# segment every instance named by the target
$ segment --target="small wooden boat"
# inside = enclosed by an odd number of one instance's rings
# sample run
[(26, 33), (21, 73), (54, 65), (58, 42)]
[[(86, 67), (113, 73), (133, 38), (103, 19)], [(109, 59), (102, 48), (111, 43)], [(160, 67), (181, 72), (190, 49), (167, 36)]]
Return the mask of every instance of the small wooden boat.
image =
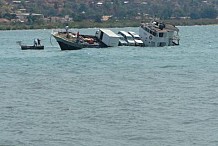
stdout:
[(36, 45), (38, 44), (32, 45), (22, 45), (22, 42), (21, 41), (17, 41), (17, 44), (19, 44), (21, 48), (21, 50), (44, 50), (44, 46), (42, 45)]
[(33, 46), (35, 45), (31, 46), (25, 45), (21, 45), (21, 50), (44, 50), (44, 46)]

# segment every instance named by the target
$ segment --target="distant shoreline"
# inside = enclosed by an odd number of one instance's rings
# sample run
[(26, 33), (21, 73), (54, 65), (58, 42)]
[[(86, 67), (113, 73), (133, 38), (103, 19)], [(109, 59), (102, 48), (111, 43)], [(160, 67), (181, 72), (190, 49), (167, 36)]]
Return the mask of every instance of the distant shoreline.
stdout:
[[(44, 23), (31, 25), (27, 25), (23, 23), (0, 23), (0, 30), (17, 30), (36, 29), (54, 29), (63, 28), (67, 25), (71, 28), (104, 28), (123, 27), (138, 27), (141, 23), (142, 22), (148, 22), (151, 20), (111, 20), (104, 22), (95, 22), (87, 20), (83, 20), (85, 21), (72, 22), (64, 23)], [(163, 22), (172, 24), (176, 26), (185, 26), (204, 25), (218, 25), (218, 19), (171, 19), (169, 20), (162, 20)]]

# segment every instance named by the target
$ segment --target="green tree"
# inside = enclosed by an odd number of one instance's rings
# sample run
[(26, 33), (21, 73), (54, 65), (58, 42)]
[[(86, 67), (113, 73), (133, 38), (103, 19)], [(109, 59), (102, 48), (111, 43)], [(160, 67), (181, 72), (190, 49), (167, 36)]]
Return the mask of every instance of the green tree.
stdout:
[(31, 12), (27, 18), (29, 26), (30, 24), (31, 26), (34, 22), (34, 18)]
[(193, 10), (190, 14), (190, 18), (193, 19), (197, 19), (201, 18), (200, 12), (197, 10)]
[(207, 7), (203, 9), (201, 13), (201, 17), (204, 18), (208, 18), (215, 19), (217, 16), (217, 10), (212, 7)]
[(161, 11), (160, 16), (161, 18), (165, 19), (169, 19), (171, 17), (173, 13), (171, 12), (173, 12), (171, 8), (172, 7), (166, 7)]

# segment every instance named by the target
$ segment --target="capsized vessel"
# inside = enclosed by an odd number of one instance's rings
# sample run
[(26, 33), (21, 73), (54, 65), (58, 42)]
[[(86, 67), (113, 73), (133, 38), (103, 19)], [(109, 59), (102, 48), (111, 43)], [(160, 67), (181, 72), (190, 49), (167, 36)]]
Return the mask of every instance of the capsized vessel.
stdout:
[(152, 21), (149, 23), (142, 23), (140, 27), (139, 28), (139, 34), (145, 46), (150, 47), (155, 47), (172, 46), (179, 45), (179, 33), (178, 35), (179, 29), (175, 26), (170, 24), (166, 24), (162, 22), (156, 21)]

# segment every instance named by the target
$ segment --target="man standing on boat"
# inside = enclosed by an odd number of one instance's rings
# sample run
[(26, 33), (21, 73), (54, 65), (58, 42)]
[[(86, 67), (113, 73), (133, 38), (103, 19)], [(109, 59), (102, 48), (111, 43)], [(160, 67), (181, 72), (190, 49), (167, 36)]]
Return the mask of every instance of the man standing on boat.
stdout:
[(39, 39), (37, 39), (38, 45), (39, 46), (41, 46), (41, 42), (40, 44), (41, 40)]
[(34, 39), (34, 46), (38, 46), (37, 45), (38, 40), (36, 39)]

